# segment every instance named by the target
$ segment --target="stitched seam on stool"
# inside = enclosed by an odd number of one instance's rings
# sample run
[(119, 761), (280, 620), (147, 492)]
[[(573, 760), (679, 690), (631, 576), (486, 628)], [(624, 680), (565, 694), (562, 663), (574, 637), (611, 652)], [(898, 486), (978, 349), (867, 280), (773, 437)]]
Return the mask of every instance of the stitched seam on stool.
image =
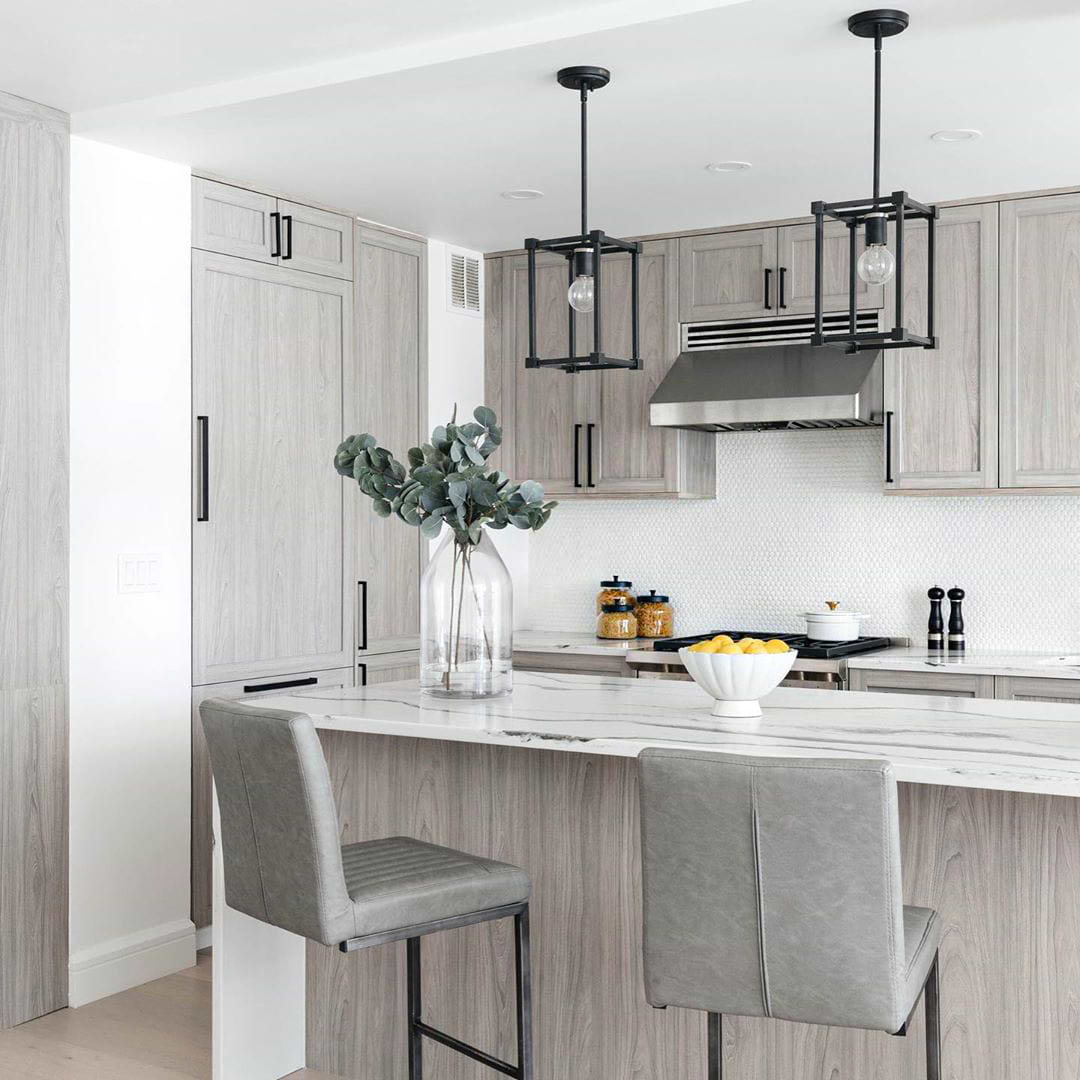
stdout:
[(766, 948), (760, 837), (759, 832), (759, 821), (757, 797), (757, 784), (756, 769), (751, 769), (750, 778), (751, 790), (752, 832), (755, 874), (759, 961), (762, 999), (762, 1006), (766, 1017), (772, 1016), (768, 977)]
[(241, 774), (250, 820), (253, 843), (255, 848), (256, 862), (259, 878), (260, 889), (265, 917), (269, 920), (270, 916), (263, 874), (262, 859), (260, 851), (254, 815), (252, 810), (250, 793), (241, 749), (238, 743), (236, 747), (237, 759)]

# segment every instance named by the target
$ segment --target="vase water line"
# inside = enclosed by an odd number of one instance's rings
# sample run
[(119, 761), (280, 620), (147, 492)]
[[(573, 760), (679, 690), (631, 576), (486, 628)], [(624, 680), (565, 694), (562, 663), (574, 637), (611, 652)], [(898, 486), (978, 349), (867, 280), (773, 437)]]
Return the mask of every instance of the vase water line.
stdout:
[(423, 689), (434, 696), (480, 698), (508, 694), (512, 688), (512, 581), (486, 529), (477, 543), (461, 539), (447, 527), (426, 568), (421, 581), (421, 632), (420, 681)]

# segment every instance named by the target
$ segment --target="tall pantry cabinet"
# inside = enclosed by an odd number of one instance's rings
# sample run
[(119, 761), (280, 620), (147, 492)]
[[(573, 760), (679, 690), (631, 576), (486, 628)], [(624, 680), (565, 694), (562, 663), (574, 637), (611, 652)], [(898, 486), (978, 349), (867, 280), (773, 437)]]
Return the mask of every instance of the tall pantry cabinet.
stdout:
[(400, 452), (420, 439), (426, 393), (426, 245), (412, 238), (360, 225), (351, 217), (203, 178), (193, 179), (193, 477), (192, 919), (200, 929), (211, 919), (211, 782), (197, 705), (211, 695), (245, 699), (315, 687), (330, 688), (366, 682), (369, 654), (389, 655), (396, 671), (416, 668), (420, 537), (406, 528), (388, 534), (354, 487), (332, 469), (333, 452), (343, 436), (369, 430)]

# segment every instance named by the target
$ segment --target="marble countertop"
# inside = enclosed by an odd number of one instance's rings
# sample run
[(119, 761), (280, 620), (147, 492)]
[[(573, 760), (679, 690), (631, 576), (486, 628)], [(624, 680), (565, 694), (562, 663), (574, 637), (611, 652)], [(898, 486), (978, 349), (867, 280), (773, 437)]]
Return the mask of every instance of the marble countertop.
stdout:
[(651, 639), (635, 639), (627, 641), (599, 640), (594, 633), (578, 632), (555, 632), (524, 630), (515, 630), (513, 644), (515, 652), (570, 653), (577, 655), (593, 655), (608, 656), (626, 654), (652, 648)]
[(763, 700), (764, 717), (755, 721), (727, 721), (711, 716), (712, 699), (693, 683), (518, 671), (512, 696), (487, 700), (441, 699), (422, 694), (416, 681), (332, 690), (319, 688), (296, 695), (264, 698), (251, 704), (307, 712), (322, 729), (635, 757), (645, 745), (675, 745), (739, 753), (805, 757), (838, 755), (890, 759), (901, 781), (1080, 797), (1080, 705), (863, 693), (844, 694), (780, 687)]

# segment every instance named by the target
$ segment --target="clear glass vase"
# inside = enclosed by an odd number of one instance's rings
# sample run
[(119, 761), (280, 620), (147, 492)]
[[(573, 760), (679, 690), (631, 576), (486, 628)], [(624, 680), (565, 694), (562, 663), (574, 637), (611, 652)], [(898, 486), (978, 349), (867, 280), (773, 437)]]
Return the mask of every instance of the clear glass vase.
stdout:
[(421, 636), (420, 679), (423, 690), (437, 696), (479, 698), (508, 694), (512, 688), (512, 582), (509, 574), (486, 529), (477, 544), (459, 542), (454, 532), (447, 527), (421, 578)]

